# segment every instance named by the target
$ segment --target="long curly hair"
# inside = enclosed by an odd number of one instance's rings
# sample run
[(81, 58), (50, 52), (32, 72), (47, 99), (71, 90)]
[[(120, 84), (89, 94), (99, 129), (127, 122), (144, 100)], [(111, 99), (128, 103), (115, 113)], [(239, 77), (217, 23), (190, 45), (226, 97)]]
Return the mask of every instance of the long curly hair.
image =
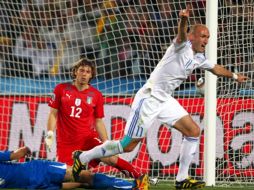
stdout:
[(92, 77), (89, 82), (94, 78), (95, 78), (96, 74), (96, 70), (95, 63), (92, 61), (86, 58), (81, 58), (80, 60), (76, 62), (72, 68), (72, 71), (71, 76), (73, 79), (74, 81), (76, 77), (76, 74), (75, 74), (78, 69), (82, 66), (89, 66), (91, 68), (92, 72)]

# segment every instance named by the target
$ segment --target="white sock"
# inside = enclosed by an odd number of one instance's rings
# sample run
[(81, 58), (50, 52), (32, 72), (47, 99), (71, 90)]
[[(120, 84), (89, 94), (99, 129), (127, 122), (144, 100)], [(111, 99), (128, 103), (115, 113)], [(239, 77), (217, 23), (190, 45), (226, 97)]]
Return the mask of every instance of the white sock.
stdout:
[(86, 151), (85, 151), (81, 153), (79, 158), (80, 158), (81, 163), (87, 163), (94, 159), (111, 156), (118, 154), (123, 153), (123, 149), (121, 145), (120, 141), (105, 141), (104, 143), (98, 146), (97, 146), (90, 150)]
[(200, 138), (189, 137), (185, 137), (181, 145), (180, 156), (180, 161), (178, 173), (176, 179), (176, 181), (180, 182), (181, 181), (185, 180), (188, 176), (188, 172), (190, 164), (196, 152), (196, 150), (198, 143), (198, 139)]

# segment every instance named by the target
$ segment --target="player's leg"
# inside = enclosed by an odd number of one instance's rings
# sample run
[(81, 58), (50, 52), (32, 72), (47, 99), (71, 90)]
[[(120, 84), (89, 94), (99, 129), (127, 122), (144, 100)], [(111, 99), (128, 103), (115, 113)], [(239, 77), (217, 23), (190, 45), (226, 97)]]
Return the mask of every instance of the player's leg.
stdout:
[(145, 109), (144, 110), (142, 106), (145, 101), (146, 103), (145, 99), (136, 99), (135, 97), (134, 103), (133, 101), (131, 112), (126, 125), (125, 130), (125, 135), (123, 139), (119, 141), (105, 141), (103, 144), (96, 147), (88, 151), (86, 151), (81, 154), (80, 154), (79, 158), (82, 163), (87, 163), (91, 160), (93, 159), (111, 156), (123, 153), (123, 152), (127, 152), (132, 151), (135, 147), (142, 139), (145, 136), (147, 128), (145, 128), (144, 119), (144, 118), (148, 118), (150, 120), (146, 120), (147, 124), (151, 125), (150, 124), (151, 120), (149, 117), (143, 117), (144, 113), (143, 113)]
[[(128, 177), (131, 177), (136, 179), (140, 177), (141, 175), (141, 173), (136, 170), (130, 163), (121, 158), (117, 156), (112, 156), (110, 157), (100, 158), (100, 161), (98, 159), (90, 161), (89, 164), (89, 166), (94, 167), (96, 167), (101, 161), (107, 164), (116, 168)], [(102, 141), (98, 138), (98, 134), (96, 133), (92, 134), (94, 135), (89, 135), (91, 136), (88, 141), (89, 142), (86, 142), (82, 150), (89, 150), (93, 148), (102, 144)]]
[(96, 147), (91, 150), (83, 152), (84, 153), (79, 152), (74, 154), (74, 176), (76, 176), (75, 172), (76, 168), (75, 162), (77, 162), (77, 166), (80, 166), (79, 161), (83, 164), (87, 163), (93, 159), (111, 156), (125, 152), (132, 151), (136, 146), (145, 136), (148, 129), (160, 111), (160, 106), (161, 102), (148, 94), (145, 95), (141, 94), (141, 96), (136, 96), (132, 105), (132, 109), (125, 128), (125, 135), (123, 139), (119, 141), (106, 141), (101, 145)]
[(198, 144), (198, 139), (200, 131), (199, 128), (189, 115), (187, 115), (182, 118), (176, 122), (175, 127), (178, 130), (184, 135), (184, 138), (181, 145), (180, 154), (180, 164), (178, 173), (176, 179), (179, 182), (184, 180), (188, 178), (188, 172), (190, 164), (196, 152), (196, 151)]
[(110, 156), (112, 157), (101, 158), (101, 161), (107, 164), (108, 165), (112, 166), (116, 168), (120, 171), (127, 177), (131, 177), (136, 179), (140, 177), (142, 174), (135, 169), (130, 163), (123, 159), (117, 156)]
[(176, 188), (181, 189), (183, 189), (183, 187), (188, 188), (202, 188), (205, 186), (205, 182), (201, 181), (194, 180), (188, 177), (188, 173), (189, 167), (194, 156), (195, 155), (199, 140), (200, 129), (198, 126), (192, 119), (188, 114), (176, 122), (175, 127), (177, 129), (183, 133), (184, 137), (181, 147), (180, 152), (180, 161), (179, 170), (176, 179)]
[[(188, 176), (188, 172), (190, 164), (196, 152), (196, 149), (198, 145), (200, 132), (200, 128), (198, 126), (193, 120), (185, 109), (180, 105), (178, 101), (171, 97), (169, 100), (164, 103), (163, 107), (163, 111), (159, 114), (158, 119), (164, 123), (166, 123), (170, 126), (173, 126), (183, 134), (184, 138), (184, 139), (181, 145), (180, 156), (180, 160), (179, 168), (176, 180), (176, 184), (187, 179), (189, 179)], [(196, 181), (195, 184), (197, 184)], [(190, 188), (189, 185), (188, 188)]]
[(181, 132), (185, 137), (193, 137), (198, 138), (200, 135), (200, 130), (199, 126), (195, 123), (189, 114), (183, 116), (174, 124), (174, 128)]
[[(112, 156), (114, 155), (123, 153), (124, 151), (120, 141), (107, 141), (102, 144), (91, 149), (92, 150), (81, 152), (83, 151), (75, 151), (73, 154), (74, 163), (73, 166), (73, 170), (72, 170), (75, 181), (77, 181), (79, 177), (79, 174), (84, 167), (85, 169), (85, 165), (88, 163), (92, 160), (100, 158)], [(129, 144), (131, 145), (133, 141), (136, 145), (138, 143), (134, 140), (131, 140), (127, 146), (127, 148)], [(124, 137), (121, 142), (125, 142), (125, 141), (130, 138)]]
[(73, 157), (74, 163), (72, 169), (72, 173), (75, 180), (76, 181), (80, 180), (79, 179), (79, 174), (84, 167), (85, 169), (86, 164), (93, 160), (118, 154), (123, 152), (123, 149), (120, 144), (119, 141), (105, 141), (104, 143), (100, 145), (95, 147), (92, 149), (87, 151), (83, 151), (83, 152), (78, 150), (74, 152), (73, 153)]
[[(206, 184), (202, 181), (190, 180), (188, 173), (189, 167), (194, 156), (199, 142), (200, 130), (199, 126), (196, 124), (184, 108), (172, 97), (166, 102), (164, 106), (166, 106), (165, 111), (160, 114), (159, 118), (167, 118), (168, 120), (167, 123), (171, 126), (172, 126), (183, 134), (184, 138), (183, 141), (181, 145), (180, 153), (179, 168), (178, 173), (176, 179), (176, 188), (182, 188), (187, 187), (185, 188), (190, 188), (190, 186), (197, 188), (205, 185)], [(168, 118), (165, 116), (167, 115), (169, 116)], [(189, 183), (186, 185), (187, 181)]]

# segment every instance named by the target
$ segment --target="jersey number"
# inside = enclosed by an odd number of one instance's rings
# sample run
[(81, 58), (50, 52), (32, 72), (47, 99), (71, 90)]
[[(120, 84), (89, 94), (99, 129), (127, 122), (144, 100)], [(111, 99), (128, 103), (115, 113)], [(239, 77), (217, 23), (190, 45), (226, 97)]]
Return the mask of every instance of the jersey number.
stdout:
[(80, 118), (80, 115), (82, 111), (82, 108), (73, 106), (71, 106), (71, 112), (70, 117), (73, 117)]

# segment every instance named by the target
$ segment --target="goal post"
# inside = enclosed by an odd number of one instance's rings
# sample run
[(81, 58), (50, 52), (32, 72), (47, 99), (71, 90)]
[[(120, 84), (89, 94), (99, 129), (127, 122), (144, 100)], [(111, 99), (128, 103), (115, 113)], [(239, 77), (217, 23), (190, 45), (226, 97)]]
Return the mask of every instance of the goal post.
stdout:
[[(204, 107), (205, 111), (205, 115), (204, 120), (205, 120), (204, 133), (205, 142), (204, 151), (204, 178), (207, 186), (215, 186), (216, 168), (216, 120), (217, 110), (216, 112), (217, 104), (216, 85), (217, 81), (217, 77), (206, 70), (205, 75), (205, 103)], [(211, 0), (207, 0), (206, 5), (206, 24), (210, 32), (209, 42), (207, 46), (207, 56), (209, 60), (214, 63), (217, 63), (217, 43), (218, 9), (218, 1), (216, 0), (215, 1)]]

